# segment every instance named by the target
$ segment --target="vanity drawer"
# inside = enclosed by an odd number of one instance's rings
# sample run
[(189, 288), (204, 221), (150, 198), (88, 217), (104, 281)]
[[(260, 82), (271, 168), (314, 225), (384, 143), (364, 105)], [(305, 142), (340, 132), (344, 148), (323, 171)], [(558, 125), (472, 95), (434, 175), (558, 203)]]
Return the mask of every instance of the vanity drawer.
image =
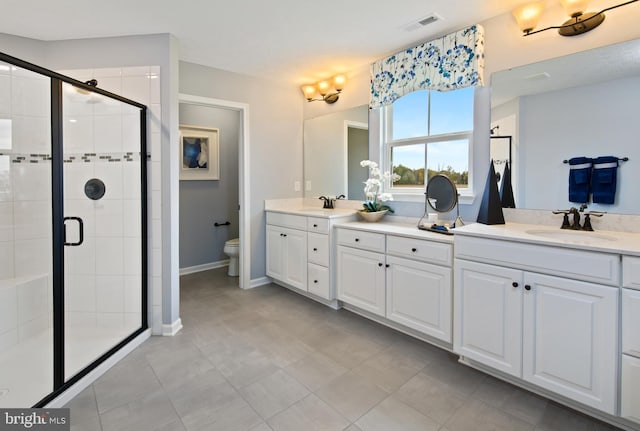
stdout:
[(329, 240), (328, 235), (309, 232), (307, 235), (307, 242), (308, 252), (307, 250), (308, 261), (319, 265), (328, 266), (329, 264)]
[(310, 232), (315, 232), (327, 234), (329, 233), (329, 219), (324, 218), (308, 217), (307, 220), (307, 230)]
[(308, 292), (315, 295), (329, 300), (333, 299), (330, 291), (329, 274), (328, 268), (309, 263), (307, 272), (308, 276)]
[(385, 235), (383, 234), (347, 229), (337, 229), (337, 244), (363, 249), (369, 251), (384, 253), (385, 249)]
[(515, 241), (488, 239), (461, 235), (455, 235), (454, 240), (454, 250), (456, 258), (472, 260), (553, 275), (614, 286), (619, 286), (620, 280), (620, 262), (619, 255), (579, 250), (561, 247), (529, 244)]
[(268, 224), (281, 226), (296, 229), (303, 230), (307, 230), (307, 217), (289, 214), (275, 212), (271, 212), (267, 211), (266, 216), (266, 223)]
[(387, 235), (386, 250), (387, 254), (419, 260), (435, 264), (450, 266), (452, 265), (452, 246), (448, 244), (425, 240)]
[(623, 272), (623, 287), (627, 287), (633, 289), (640, 290), (640, 257), (623, 256), (622, 260)]

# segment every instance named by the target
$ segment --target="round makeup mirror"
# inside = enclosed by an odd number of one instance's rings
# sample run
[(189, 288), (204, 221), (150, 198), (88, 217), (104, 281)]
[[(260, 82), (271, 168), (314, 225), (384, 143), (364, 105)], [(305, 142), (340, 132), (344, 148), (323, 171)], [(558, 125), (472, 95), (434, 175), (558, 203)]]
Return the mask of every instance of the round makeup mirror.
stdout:
[(450, 178), (445, 175), (438, 174), (429, 179), (426, 190), (426, 198), (428, 203), (431, 208), (438, 212), (449, 212), (456, 206), (458, 197), (457, 188)]
[(421, 222), (426, 216), (428, 219), (428, 206), (437, 212), (442, 213), (449, 212), (455, 208), (457, 209), (457, 216), (455, 220), (450, 226), (453, 228), (465, 225), (464, 224), (459, 214), (458, 199), (458, 193), (456, 185), (451, 180), (448, 176), (441, 174), (437, 174), (430, 178), (427, 185), (425, 195), (425, 213), (418, 223), (418, 229), (434, 231), (440, 233), (453, 234), (443, 225), (425, 225)]

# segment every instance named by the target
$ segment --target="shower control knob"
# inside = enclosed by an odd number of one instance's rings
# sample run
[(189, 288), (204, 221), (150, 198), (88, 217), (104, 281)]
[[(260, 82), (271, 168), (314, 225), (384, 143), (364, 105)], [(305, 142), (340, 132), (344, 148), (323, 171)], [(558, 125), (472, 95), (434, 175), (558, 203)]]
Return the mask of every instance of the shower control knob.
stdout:
[(104, 182), (96, 178), (92, 178), (85, 183), (84, 190), (85, 194), (89, 199), (94, 200), (99, 200), (105, 195), (106, 189)]

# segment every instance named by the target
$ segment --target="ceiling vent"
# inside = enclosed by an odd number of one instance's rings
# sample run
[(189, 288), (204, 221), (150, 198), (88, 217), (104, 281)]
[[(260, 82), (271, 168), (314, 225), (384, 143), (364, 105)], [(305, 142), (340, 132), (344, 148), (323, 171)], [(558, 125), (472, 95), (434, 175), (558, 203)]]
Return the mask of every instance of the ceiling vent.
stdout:
[(417, 30), (442, 19), (442, 17), (435, 13), (412, 22), (402, 27), (406, 31), (412, 31)]

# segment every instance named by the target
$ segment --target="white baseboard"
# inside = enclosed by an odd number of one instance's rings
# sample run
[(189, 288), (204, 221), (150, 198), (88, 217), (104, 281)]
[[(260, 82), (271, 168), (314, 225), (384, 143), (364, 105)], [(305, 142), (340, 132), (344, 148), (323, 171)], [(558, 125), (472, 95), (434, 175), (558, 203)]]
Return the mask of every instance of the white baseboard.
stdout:
[(47, 408), (61, 408), (84, 390), (117, 363), (151, 336), (151, 331), (148, 329), (142, 333), (95, 368), (79, 380), (72, 386), (53, 400), (47, 404)]
[(163, 324), (162, 327), (162, 335), (165, 336), (173, 336), (183, 328), (183, 326), (180, 318), (178, 318), (171, 324)]
[(249, 289), (257, 287), (264, 285), (269, 284), (272, 282), (272, 278), (266, 276), (264, 277), (253, 279), (251, 279), (248, 287), (245, 287), (245, 289)]
[(181, 267), (179, 271), (180, 275), (186, 275), (199, 272), (208, 270), (213, 269), (225, 267), (229, 265), (229, 259), (224, 260), (188, 267), (182, 268)]

